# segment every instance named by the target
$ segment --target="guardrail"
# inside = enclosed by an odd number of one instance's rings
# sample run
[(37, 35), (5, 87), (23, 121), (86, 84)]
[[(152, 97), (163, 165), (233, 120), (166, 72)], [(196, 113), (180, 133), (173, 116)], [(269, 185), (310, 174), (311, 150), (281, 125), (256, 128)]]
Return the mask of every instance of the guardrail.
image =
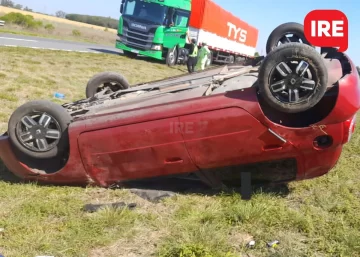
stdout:
[(5, 21), (0, 20), (0, 26), (4, 26), (5, 25)]

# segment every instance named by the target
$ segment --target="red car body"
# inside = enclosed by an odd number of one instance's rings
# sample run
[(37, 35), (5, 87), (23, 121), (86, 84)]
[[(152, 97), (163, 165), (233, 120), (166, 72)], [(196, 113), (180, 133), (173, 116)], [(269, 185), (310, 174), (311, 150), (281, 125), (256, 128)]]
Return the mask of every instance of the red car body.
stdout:
[[(91, 184), (107, 187), (120, 182), (203, 171), (212, 171), (222, 177), (231, 172), (230, 182), (236, 178), (239, 170), (254, 168), (258, 171), (257, 179), (269, 177), (271, 182), (283, 182), (308, 179), (320, 176), (329, 172), (337, 162), (341, 154), (343, 146), (350, 138), (355, 126), (355, 116), (360, 107), (360, 94), (359, 77), (355, 66), (346, 55), (338, 54), (342, 77), (336, 84), (323, 98), (320, 103), (306, 114), (281, 114), (271, 109), (262, 101), (255, 88), (251, 87), (208, 96), (185, 99), (125, 110), (113, 108), (80, 118), (69, 125), (70, 151), (69, 158), (61, 169), (47, 174), (33, 168), (19, 160), (13, 150), (6, 134), (0, 137), (0, 157), (9, 170), (21, 178), (28, 180), (56, 184), (71, 184), (82, 185)], [(312, 123), (305, 126), (291, 123), (299, 119)], [(335, 66), (329, 69), (329, 75), (338, 72)]]

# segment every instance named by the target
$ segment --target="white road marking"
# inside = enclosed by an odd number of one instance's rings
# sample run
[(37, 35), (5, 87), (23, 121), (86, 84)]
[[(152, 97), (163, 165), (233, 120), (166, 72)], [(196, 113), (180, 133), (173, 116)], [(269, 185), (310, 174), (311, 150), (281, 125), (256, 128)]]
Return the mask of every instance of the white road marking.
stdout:
[(15, 40), (20, 41), (35, 42), (39, 42), (35, 40), (22, 39), (14, 38), (4, 37), (0, 37), (0, 39)]
[(28, 47), (13, 45), (0, 45), (1, 48), (1, 46), (8, 47), (21, 47), (34, 49), (45, 50), (62, 51), (70, 52), (74, 52), (87, 53), (100, 54), (100, 52), (91, 51), (77, 50), (61, 49), (49, 48), (33, 47)]

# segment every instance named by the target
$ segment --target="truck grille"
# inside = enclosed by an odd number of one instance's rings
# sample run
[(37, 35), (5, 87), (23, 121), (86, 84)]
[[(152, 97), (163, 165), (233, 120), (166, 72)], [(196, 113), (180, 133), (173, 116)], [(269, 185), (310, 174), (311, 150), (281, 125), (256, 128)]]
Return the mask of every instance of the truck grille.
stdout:
[(153, 41), (156, 29), (157, 28), (152, 28), (147, 32), (137, 30), (133, 28), (130, 28), (127, 22), (125, 20), (123, 23), (123, 31), (122, 40), (121, 38), (122, 43), (129, 47), (131, 47), (140, 50), (150, 50), (152, 46)]

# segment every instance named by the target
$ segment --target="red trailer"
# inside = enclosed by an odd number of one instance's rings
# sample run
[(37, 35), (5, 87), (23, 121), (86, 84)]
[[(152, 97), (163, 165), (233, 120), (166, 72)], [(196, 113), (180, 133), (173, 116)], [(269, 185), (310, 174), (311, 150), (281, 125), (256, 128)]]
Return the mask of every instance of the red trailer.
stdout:
[(192, 9), (189, 23), (190, 37), (195, 38), (199, 44), (206, 42), (212, 53), (212, 60), (217, 62), (226, 63), (233, 63), (245, 57), (252, 57), (255, 55), (258, 38), (258, 29), (250, 25), (244, 21), (225, 10), (214, 2), (210, 0), (197, 0), (192, 2)]

